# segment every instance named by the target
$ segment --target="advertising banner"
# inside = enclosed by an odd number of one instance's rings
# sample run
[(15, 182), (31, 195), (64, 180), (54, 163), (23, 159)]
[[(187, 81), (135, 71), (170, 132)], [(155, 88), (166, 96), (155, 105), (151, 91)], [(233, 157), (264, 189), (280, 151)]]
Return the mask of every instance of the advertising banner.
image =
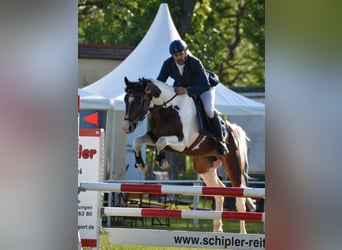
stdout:
[[(79, 132), (78, 161), (78, 183), (83, 182), (99, 182), (103, 181), (104, 161), (104, 129), (80, 129)], [(102, 196), (100, 192), (88, 191), (78, 193), (78, 230), (80, 234), (82, 246), (85, 247), (98, 247), (99, 243), (100, 218), (100, 214), (102, 205)]]

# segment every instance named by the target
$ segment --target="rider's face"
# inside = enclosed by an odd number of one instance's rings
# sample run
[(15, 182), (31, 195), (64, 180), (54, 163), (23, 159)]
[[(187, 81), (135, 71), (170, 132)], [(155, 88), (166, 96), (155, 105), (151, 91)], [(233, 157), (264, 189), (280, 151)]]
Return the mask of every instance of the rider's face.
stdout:
[(184, 51), (173, 54), (173, 57), (177, 64), (182, 65), (185, 63), (186, 53), (185, 49)]

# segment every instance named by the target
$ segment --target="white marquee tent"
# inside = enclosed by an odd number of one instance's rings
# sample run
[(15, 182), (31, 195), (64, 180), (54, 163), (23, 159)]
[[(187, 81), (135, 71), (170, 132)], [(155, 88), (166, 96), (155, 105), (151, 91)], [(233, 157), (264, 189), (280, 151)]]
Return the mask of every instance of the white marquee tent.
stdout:
[[(141, 77), (150, 78), (156, 78), (164, 60), (170, 56), (168, 51), (169, 45), (174, 39), (180, 39), (180, 36), (176, 29), (171, 17), (167, 4), (163, 3), (160, 7), (156, 16), (148, 31), (142, 40), (126, 59), (112, 71), (102, 78), (90, 85), (83, 88), (82, 90), (104, 97), (114, 102), (114, 110), (111, 118), (113, 122), (113, 131), (119, 131), (118, 127), (122, 125), (123, 114), (118, 118), (118, 111), (122, 112), (124, 108), (123, 98), (124, 94), (124, 77), (126, 76), (131, 80), (136, 80)], [(238, 94), (230, 90), (220, 83), (216, 88), (216, 96), (215, 107), (222, 113), (228, 115), (242, 116), (251, 115), (263, 116), (265, 112), (265, 108), (264, 104), (255, 101)], [(122, 154), (112, 148), (109, 158), (111, 169), (113, 169), (114, 161), (113, 156), (115, 152), (116, 157)], [(118, 132), (113, 132), (113, 138), (110, 140), (117, 142), (125, 138), (119, 138)], [(130, 138), (128, 136), (127, 141), (127, 153), (132, 152), (132, 146), (129, 142)], [(169, 77), (168, 83), (171, 84), (172, 80)], [(132, 137), (138, 135), (135, 132)], [(119, 143), (113, 143), (114, 147)]]
[[(136, 80), (141, 77), (152, 78), (156, 78), (164, 60), (170, 56), (168, 50), (169, 44), (176, 39), (181, 39), (175, 27), (168, 9), (167, 4), (161, 4), (157, 14), (150, 28), (143, 39), (136, 48), (119, 66), (102, 78), (83, 89), (110, 99), (116, 99), (114, 105), (114, 109), (119, 110), (124, 110), (124, 105), (122, 102), (124, 91), (124, 77), (126, 76), (131, 80)], [(221, 113), (229, 115), (264, 115), (265, 109), (264, 104), (255, 101), (238, 94), (227, 88), (223, 84), (219, 84), (216, 88), (216, 99), (215, 106)]]
[(80, 97), (80, 109), (83, 110), (109, 110), (113, 108), (113, 105), (110, 99), (106, 98), (96, 94), (94, 94), (82, 89), (78, 89), (78, 94)]

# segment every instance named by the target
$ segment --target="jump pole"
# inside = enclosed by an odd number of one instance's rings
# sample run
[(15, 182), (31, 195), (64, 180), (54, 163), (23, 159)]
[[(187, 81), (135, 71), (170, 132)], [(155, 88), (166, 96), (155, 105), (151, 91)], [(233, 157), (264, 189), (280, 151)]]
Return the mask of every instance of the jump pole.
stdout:
[(261, 188), (251, 188), (229, 187), (217, 187), (195, 186), (166, 185), (154, 184), (136, 184), (114, 183), (92, 182), (84, 182), (80, 184), (79, 191), (91, 191), (114, 192), (144, 193), (159, 195), (162, 194), (169, 194), (192, 195), (210, 196), (221, 195), (227, 197), (244, 197), (261, 198), (265, 198), (265, 189)]
[[(265, 249), (265, 234), (259, 234), (218, 233), (208, 232), (201, 232), (143, 229), (115, 228), (103, 228), (103, 231), (108, 232), (109, 243), (114, 244), (139, 245), (160, 246), (187, 247), (198, 247), (202, 248), (242, 250), (245, 249)], [(169, 194), (198, 195), (209, 196), (220, 195), (232, 197), (244, 197), (265, 198), (265, 190), (254, 188), (217, 188), (198, 186), (187, 186), (187, 191), (184, 190), (184, 186), (135, 184), (92, 182), (84, 182), (79, 184), (79, 191), (125, 192), (155, 194)], [(127, 208), (105, 207), (101, 209), (103, 215), (140, 217), (156, 217), (183, 218), (194, 218), (209, 219), (220, 218), (228, 220), (241, 220), (264, 221), (265, 217), (264, 213), (245, 213), (222, 211), (224, 212), (212, 211), (180, 210), (174, 210), (143, 208)]]
[(115, 207), (103, 207), (103, 215), (108, 216), (117, 216), (140, 217), (151, 217), (170, 218), (193, 219), (195, 218), (200, 219), (211, 219), (234, 220), (243, 220), (259, 222), (265, 222), (265, 214), (260, 212), (248, 212), (216, 211), (185, 210), (169, 209), (147, 208), (137, 208)]
[[(242, 250), (245, 249), (265, 249), (265, 234), (250, 234), (228, 233), (202, 232), (166, 230), (120, 228), (103, 228), (103, 231), (108, 233), (109, 244), (137, 245), (160, 246), (185, 247), (197, 247), (202, 248)], [(223, 211), (225, 212), (209, 211), (179, 210), (156, 209), (146, 208), (104, 207), (102, 213), (108, 216), (150, 217), (187, 218), (213, 219), (220, 218), (227, 220), (240, 220), (261, 221), (265, 220), (264, 213), (250, 213), (233, 212)]]

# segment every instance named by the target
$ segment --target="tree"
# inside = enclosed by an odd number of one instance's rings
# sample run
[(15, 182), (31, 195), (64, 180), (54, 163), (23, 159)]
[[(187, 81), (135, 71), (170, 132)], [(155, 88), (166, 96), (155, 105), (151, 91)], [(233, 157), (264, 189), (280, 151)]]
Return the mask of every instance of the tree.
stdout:
[(195, 47), (190, 49), (202, 60), (206, 67), (218, 73), (221, 80), (226, 86), (264, 86), (264, 0), (259, 0), (241, 1), (237, 0), (227, 1), (218, 1), (212, 2), (208, 0), (196, 5), (192, 22), (194, 27), (198, 27), (191, 33), (186, 34), (186, 39)]
[(151, 20), (157, 11), (160, 2), (155, 0), (145, 1), (134, 1), (112, 0), (79, 0), (78, 10), (79, 9), (79, 43), (104, 44), (123, 44), (136, 46), (140, 41), (146, 32), (151, 23)]
[(187, 42), (192, 53), (201, 59), (205, 67), (217, 73), (225, 86), (264, 86), (264, 56), (264, 16), (265, 4), (264, 0), (232, 0), (228, 1), (192, 0), (185, 1), (181, 0), (166, 1), (154, 0), (147, 1), (139, 0), (135, 1), (113, 0), (79, 0), (79, 42), (97, 44), (124, 44), (136, 46), (141, 40), (150, 26), (161, 2), (168, 3), (170, 11), (176, 26), (180, 34)]

